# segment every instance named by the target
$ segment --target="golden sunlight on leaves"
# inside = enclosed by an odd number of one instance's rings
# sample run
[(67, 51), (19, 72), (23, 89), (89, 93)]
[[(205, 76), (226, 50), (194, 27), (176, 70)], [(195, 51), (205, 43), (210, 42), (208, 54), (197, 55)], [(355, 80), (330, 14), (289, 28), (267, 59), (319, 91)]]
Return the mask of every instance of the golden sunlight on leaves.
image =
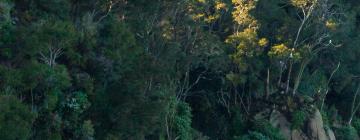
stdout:
[(329, 19), (331, 20), (327, 20), (325, 24), (326, 27), (331, 30), (336, 30), (337, 26), (337, 23), (333, 20)]
[(267, 46), (269, 42), (268, 39), (264, 38), (261, 38), (258, 42), (259, 46), (263, 47)]
[(199, 3), (206, 3), (206, 0), (198, 0)]
[(192, 18), (194, 20), (198, 20), (204, 17), (206, 15), (202, 13), (198, 13), (200, 14), (193, 15)]
[(291, 4), (297, 7), (299, 7), (303, 8), (311, 4), (314, 0), (291, 0)]
[(269, 54), (271, 56), (280, 57), (284, 57), (289, 55), (291, 51), (291, 49), (289, 49), (286, 45), (282, 44), (278, 44), (278, 45), (273, 46), (270, 51)]
[(208, 16), (206, 19), (205, 17), (205, 22), (211, 23), (212, 22), (213, 22), (219, 18), (219, 15), (212, 15)]
[(216, 2), (215, 5), (215, 9), (217, 10), (226, 9), (226, 4), (221, 2)]
[(240, 25), (251, 25), (256, 24), (256, 20), (251, 16), (249, 12), (253, 9), (255, 8), (256, 2), (257, 1), (251, 0), (247, 1), (239, 0), (232, 0), (232, 2), (235, 6), (234, 9), (235, 9), (232, 13), (234, 20), (235, 21)]

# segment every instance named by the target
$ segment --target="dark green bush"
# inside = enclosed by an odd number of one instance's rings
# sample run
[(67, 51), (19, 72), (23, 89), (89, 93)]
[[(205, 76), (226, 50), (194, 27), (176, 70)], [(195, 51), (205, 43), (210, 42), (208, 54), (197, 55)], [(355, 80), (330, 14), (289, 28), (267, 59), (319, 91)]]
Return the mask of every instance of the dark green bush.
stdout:
[(301, 110), (299, 110), (292, 113), (291, 125), (291, 129), (297, 129), (301, 128), (304, 124), (306, 119), (307, 119), (307, 115), (308, 116), (306, 112)]
[(249, 134), (246, 135), (242, 137), (235, 137), (234, 140), (271, 140), (270, 138), (259, 132), (254, 131), (250, 131)]
[(253, 126), (254, 130), (257, 132), (261, 133), (267, 137), (272, 140), (284, 140), (284, 138), (280, 133), (279, 129), (273, 127), (270, 123), (270, 122), (264, 119), (258, 119), (260, 120), (255, 120)]
[(1, 95), (0, 98), (0, 139), (7, 140), (26, 140), (30, 138), (31, 134), (32, 124), (35, 118), (35, 114), (31, 112), (30, 108), (26, 105), (22, 104), (20, 100), (13, 96)]
[(352, 126), (356, 129), (358, 135), (359, 133), (360, 135), (360, 119), (358, 118), (354, 118), (352, 122)]
[(343, 127), (335, 129), (335, 135), (338, 140), (356, 140), (356, 138), (357, 132), (355, 128), (351, 126), (343, 126)]

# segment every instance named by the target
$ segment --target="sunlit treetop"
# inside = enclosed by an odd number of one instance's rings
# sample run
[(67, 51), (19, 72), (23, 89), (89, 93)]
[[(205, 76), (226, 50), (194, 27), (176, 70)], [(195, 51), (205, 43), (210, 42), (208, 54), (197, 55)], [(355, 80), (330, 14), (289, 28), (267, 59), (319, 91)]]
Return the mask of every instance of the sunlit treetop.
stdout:
[(195, 2), (190, 4), (188, 7), (188, 11), (190, 15), (193, 20), (199, 22), (212, 23), (218, 20), (229, 8), (227, 4), (221, 0), (199, 0)]
[(270, 52), (269, 53), (270, 56), (281, 57), (285, 57), (289, 56), (289, 55), (291, 51), (290, 47), (289, 49), (285, 44), (278, 44), (272, 47)]
[(257, 0), (232, 0), (232, 2), (234, 6), (234, 10), (232, 13), (233, 18), (236, 23), (243, 26), (247, 26), (251, 27), (256, 26), (257, 22), (254, 18), (254, 17), (251, 16), (250, 12), (255, 8)]
[(281, 59), (288, 59), (299, 60), (301, 57), (300, 52), (297, 50), (296, 49), (287, 47), (286, 45), (282, 43), (283, 44), (279, 44), (272, 46), (272, 47), (269, 53), (267, 54), (271, 57)]
[(263, 47), (267, 46), (269, 42), (268, 39), (264, 38), (262, 38), (258, 41), (258, 45), (262, 47)]
[(337, 22), (332, 19), (330, 19), (325, 22), (325, 26), (332, 31), (335, 31), (338, 25)]
[(297, 7), (303, 8), (308, 7), (313, 4), (317, 2), (319, 0), (291, 0), (291, 4)]
[(215, 9), (217, 10), (226, 9), (227, 7), (227, 5), (226, 4), (222, 2), (216, 1), (215, 4)]

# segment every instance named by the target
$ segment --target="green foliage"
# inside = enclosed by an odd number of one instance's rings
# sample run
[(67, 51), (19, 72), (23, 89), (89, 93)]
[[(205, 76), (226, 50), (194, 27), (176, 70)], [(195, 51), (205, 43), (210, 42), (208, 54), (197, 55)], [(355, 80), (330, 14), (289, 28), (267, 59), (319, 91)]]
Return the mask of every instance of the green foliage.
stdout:
[[(304, 73), (304, 82), (302, 82), (299, 86), (299, 90), (302, 94), (312, 96), (315, 94), (322, 94), (324, 93), (327, 87), (327, 80), (328, 80), (325, 75), (323, 71), (319, 70), (312, 73), (310, 73), (306, 71)], [(320, 95), (322, 96), (324, 95)]]
[(58, 58), (62, 53), (66, 54), (71, 52), (73, 48), (72, 48), (76, 39), (76, 33), (74, 25), (70, 22), (64, 21), (57, 21), (50, 19), (47, 20), (42, 20), (35, 23), (27, 35), (26, 40), (26, 50), (28, 54), (33, 56), (36, 55), (41, 55), (40, 59), (46, 62), (47, 60), (48, 59), (57, 59), (55, 58), (49, 58), (54, 53), (58, 50), (60, 54), (59, 54)]
[(3, 19), (5, 19), (0, 22), (0, 25), (6, 24), (6, 23), (10, 22), (11, 19), (9, 18), (11, 18), (10, 13), (12, 9), (14, 6), (14, 4), (12, 0), (2, 0), (0, 3), (0, 17)]
[(356, 137), (354, 137), (358, 134), (356, 134), (357, 132), (355, 128), (351, 126), (342, 126), (344, 127), (335, 129), (335, 135), (337, 139), (344, 140), (355, 140)]
[(197, 140), (209, 140), (210, 138), (206, 136), (205, 136), (200, 132), (193, 129), (192, 135), (192, 139)]
[(19, 100), (16, 97), (8, 95), (1, 95), (0, 98), (0, 131), (0, 135), (1, 139), (8, 140), (26, 140), (30, 138), (32, 133), (32, 124), (36, 115), (32, 112), (31, 112), (29, 107), (25, 105)]
[(95, 131), (94, 133), (94, 127), (91, 121), (90, 120), (86, 120), (86, 122), (85, 120), (81, 128), (81, 139), (84, 140), (90, 140), (95, 138), (93, 138), (94, 136)]
[[(324, 99), (322, 114), (326, 127), (331, 128), (334, 123), (348, 121), (340, 118), (349, 118), (348, 107), (350, 109), (353, 91), (356, 91), (360, 70), (359, 58), (360, 50), (357, 46), (360, 42), (359, 31), (360, 6), (356, 0), (342, 1), (316, 0), (188, 0), (183, 1), (161, 0), (149, 1), (143, 0), (0, 0), (0, 139), (81, 139), (85, 140), (98, 139), (125, 139), (134, 140), (179, 139), (183, 140), (200, 139), (235, 139), (278, 140), (283, 139), (278, 130), (270, 125), (268, 120), (251, 120), (258, 111), (280, 109), (291, 122), (293, 129), (305, 128), (304, 123), (308, 116), (305, 109), (295, 110), (305, 106), (315, 106)], [(349, 126), (335, 130), (340, 139), (352, 138), (354, 129)], [(297, 102), (298, 93), (312, 96), (309, 100), (301, 99)], [(359, 131), (359, 121), (355, 119), (353, 125)], [(341, 64), (337, 72), (333, 75), (334, 66)], [(337, 111), (327, 110), (328, 105), (336, 107)], [(269, 100), (273, 97), (286, 100)], [(360, 118), (357, 111), (354, 118)]]
[(360, 119), (358, 118), (354, 118), (353, 122), (352, 120), (352, 126), (356, 129), (358, 136), (360, 133)]
[(306, 112), (302, 110), (298, 110), (292, 113), (291, 126), (292, 129), (301, 129), (305, 123), (305, 122), (308, 117), (308, 116), (307, 112)]
[(189, 104), (183, 103), (179, 103), (177, 106), (177, 114), (175, 117), (175, 123), (176, 131), (178, 131), (178, 135), (180, 139), (186, 140), (190, 140), (192, 137), (191, 119), (192, 115), (191, 114), (191, 108), (187, 105)]
[(22, 76), (19, 71), (19, 70), (8, 68), (9, 67), (0, 66), (0, 74), (2, 78), (1, 88), (3, 92), (4, 92), (8, 94), (15, 94), (16, 90), (17, 89), (21, 89), (22, 87)]
[(269, 140), (271, 139), (267, 137), (263, 134), (255, 131), (250, 131), (249, 134), (246, 135), (240, 138), (241, 137), (235, 137), (234, 140)]
[(245, 135), (243, 134), (247, 133), (247, 131), (249, 126), (246, 121), (247, 121), (245, 117), (241, 112), (237, 111), (234, 114), (233, 119), (231, 123), (231, 127), (232, 135), (235, 136), (240, 136)]
[(330, 127), (332, 123), (333, 119), (332, 121), (330, 117), (329, 118), (330, 114), (330, 110), (329, 113), (323, 110), (322, 112), (321, 110), (321, 114), (323, 121), (324, 127)]
[(76, 113), (81, 113), (85, 111), (90, 105), (86, 94), (82, 92), (74, 92), (68, 97), (67, 97), (65, 102), (64, 103), (64, 107), (65, 107), (71, 110)]
[(268, 138), (272, 140), (284, 140), (284, 138), (280, 133), (279, 129), (273, 127), (267, 120), (263, 119), (258, 119), (260, 120), (255, 120), (253, 126), (254, 131), (258, 133), (254, 133), (259, 137), (260, 136), (259, 133)]

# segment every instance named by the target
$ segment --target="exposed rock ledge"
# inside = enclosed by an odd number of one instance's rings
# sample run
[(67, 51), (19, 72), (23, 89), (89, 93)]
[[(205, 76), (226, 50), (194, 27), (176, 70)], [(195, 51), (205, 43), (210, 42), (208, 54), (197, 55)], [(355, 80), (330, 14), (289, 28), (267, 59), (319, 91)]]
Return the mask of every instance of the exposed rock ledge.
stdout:
[(280, 133), (287, 139), (285, 140), (336, 140), (334, 133), (331, 129), (325, 129), (323, 123), (322, 117), (320, 111), (317, 109), (315, 109), (314, 113), (311, 115), (307, 122), (308, 123), (303, 126), (305, 126), (307, 131), (305, 133), (301, 130), (293, 130), (291, 129), (291, 125), (290, 123), (285, 116), (278, 111), (273, 111), (270, 116), (270, 123), (275, 127), (280, 129)]

